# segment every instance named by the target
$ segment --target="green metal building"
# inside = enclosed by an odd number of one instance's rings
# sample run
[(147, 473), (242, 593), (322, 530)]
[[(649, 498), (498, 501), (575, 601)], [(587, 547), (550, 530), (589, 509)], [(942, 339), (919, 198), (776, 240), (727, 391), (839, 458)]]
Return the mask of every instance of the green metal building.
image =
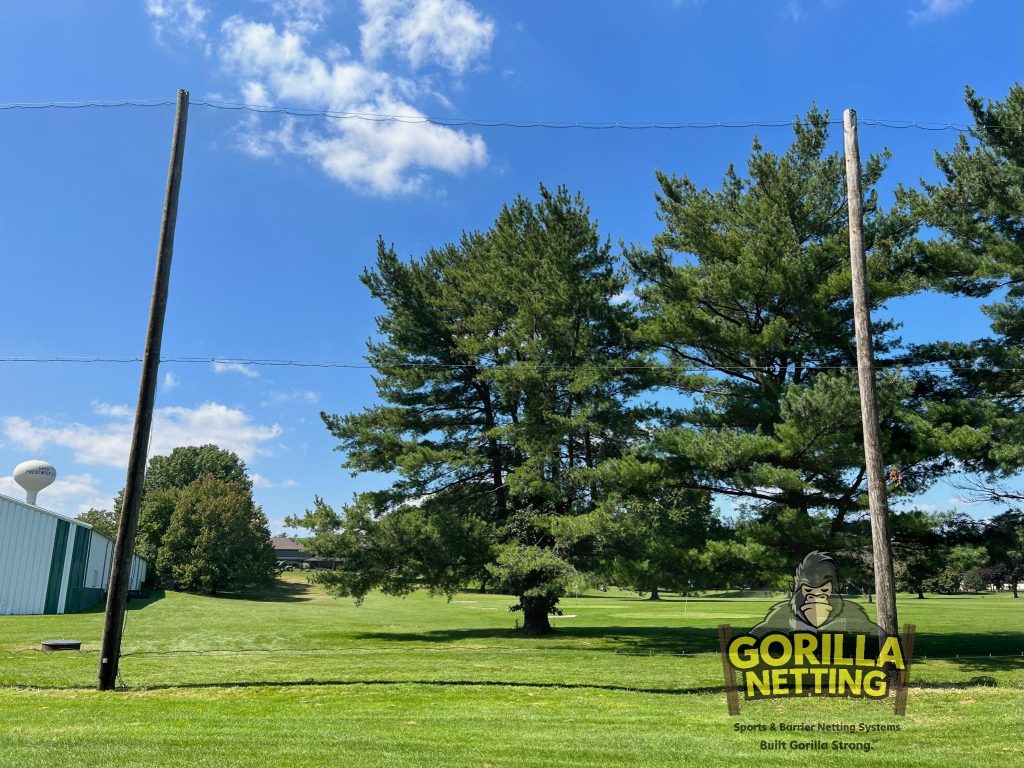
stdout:
[[(38, 506), (0, 495), (0, 615), (73, 613), (92, 606), (104, 597), (107, 587), (115, 542), (85, 523), (68, 518)], [(147, 572), (147, 561), (133, 556), (129, 589), (140, 589)]]

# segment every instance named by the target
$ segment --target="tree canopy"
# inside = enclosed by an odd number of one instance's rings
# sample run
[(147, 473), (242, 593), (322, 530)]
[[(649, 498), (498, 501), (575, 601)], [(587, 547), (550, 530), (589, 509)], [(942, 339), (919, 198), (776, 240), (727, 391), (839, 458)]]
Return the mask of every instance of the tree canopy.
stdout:
[(229, 589), (266, 584), (273, 579), (275, 559), (266, 518), (260, 508), (254, 504), (247, 484), (237, 481), (226, 481), (210, 475), (204, 475), (178, 491), (168, 527), (163, 537), (156, 565), (162, 578), (170, 580), (180, 589), (212, 594)]
[[(180, 491), (203, 477), (213, 477), (225, 482), (241, 484), (251, 494), (252, 486), (244, 462), (234, 453), (212, 444), (200, 446), (184, 446), (175, 448), (166, 456), (157, 455), (150, 458), (144, 482), (136, 546), (137, 553), (155, 563), (158, 559), (164, 536), (170, 524), (175, 505)], [(122, 493), (118, 493), (114, 506), (116, 514), (120, 514)]]
[(90, 509), (76, 516), (76, 519), (91, 525), (94, 529), (112, 539), (116, 539), (119, 522), (117, 513), (103, 509), (90, 508)]
[[(689, 178), (659, 173), (659, 216), (664, 226), (652, 249), (632, 248), (627, 255), (635, 277), (643, 320), (642, 335), (663, 352), (665, 381), (686, 400), (662, 424), (642, 458), (684, 483), (731, 499), (755, 514), (746, 529), (752, 540), (796, 559), (814, 548), (842, 546), (845, 525), (865, 510), (865, 479), (857, 382), (848, 242), (844, 160), (839, 153), (827, 153), (829, 115), (812, 109), (804, 119), (794, 122), (794, 143), (781, 155), (767, 150), (755, 139), (745, 177), (730, 166), (719, 190), (700, 189)], [(880, 375), (879, 391), (884, 457), (906, 479), (899, 492), (921, 490), (945, 469), (937, 436), (910, 401), (913, 383), (894, 368), (893, 352), (899, 347), (893, 322), (875, 321), (872, 330)], [(872, 309), (918, 288), (904, 273), (916, 224), (903, 209), (883, 210), (874, 187), (883, 174), (887, 154), (869, 156), (863, 171), (865, 230)]]
[(914, 353), (923, 360), (947, 363), (948, 369), (919, 374), (920, 386), (931, 392), (931, 410), (951, 425), (962, 424), (976, 428), (980, 439), (951, 445), (963, 469), (980, 475), (988, 480), (968, 482), (968, 491), (980, 498), (995, 502), (1023, 500), (1024, 490), (1008, 488), (1001, 482), (1024, 467), (1024, 215), (1024, 86), (1013, 86), (1004, 101), (985, 101), (967, 87), (966, 101), (976, 123), (967, 136), (961, 135), (951, 152), (936, 152), (936, 162), (944, 181), (922, 184), (919, 190), (900, 189), (899, 196), (913, 213), (938, 232), (938, 236), (917, 242), (917, 271), (932, 287), (955, 294), (978, 297), (999, 294), (999, 298), (982, 309), (990, 319), (994, 336), (965, 342), (939, 342), (916, 347)]
[[(405, 263), (381, 241), (375, 269), (364, 272), (362, 280), (386, 311), (378, 319), (379, 339), (367, 344), (381, 404), (351, 415), (322, 415), (352, 471), (395, 473), (387, 489), (361, 494), (334, 519), (324, 506), (296, 521), (323, 535), (312, 546), (341, 555), (343, 571), (323, 577), (339, 593), (360, 596), (373, 585), (397, 593), (423, 585), (447, 593), (473, 579), (486, 579), (516, 594), (527, 632), (546, 632), (549, 617), (573, 576), (599, 557), (607, 482), (601, 471), (605, 461), (622, 455), (643, 433), (650, 410), (635, 398), (649, 386), (646, 355), (634, 344), (635, 317), (627, 302), (620, 300), (628, 280), (580, 197), (541, 188), (537, 203), (519, 197), (503, 208), (490, 230), (465, 234), (460, 241)], [(356, 577), (344, 564), (358, 561), (370, 566)]]

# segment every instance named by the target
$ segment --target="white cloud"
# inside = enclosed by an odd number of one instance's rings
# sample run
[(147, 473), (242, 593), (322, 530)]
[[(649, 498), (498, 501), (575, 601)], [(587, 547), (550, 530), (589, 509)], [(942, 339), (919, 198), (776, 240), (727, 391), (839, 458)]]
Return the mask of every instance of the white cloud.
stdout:
[(203, 44), (206, 51), (209, 55), (210, 49), (204, 25), (209, 11), (195, 0), (145, 0), (146, 13), (151, 17), (153, 29), (158, 40), (163, 41), (169, 35), (191, 42)]
[(402, 57), (415, 69), (431, 64), (439, 65), (456, 74), (464, 72), (470, 64), (481, 59), (489, 52), (494, 36), (494, 22), (478, 13), (471, 5), (462, 0), (363, 0), (361, 4), (367, 21), (360, 26), (362, 57), (369, 62), (373, 62), (390, 52)]
[(637, 297), (632, 287), (626, 286), (619, 293), (615, 295), (609, 300), (611, 304), (616, 305), (632, 302), (637, 300)]
[[(155, 409), (149, 455), (165, 455), (178, 446), (195, 446), (211, 443), (235, 452), (245, 461), (267, 453), (265, 445), (281, 434), (282, 428), (276, 424), (270, 426), (253, 423), (244, 411), (216, 403), (206, 403), (196, 408), (168, 407)], [(3, 419), (3, 432), (12, 444), (33, 452), (39, 452), (51, 445), (69, 448), (74, 452), (76, 463), (126, 468), (131, 439), (132, 418), (112, 415), (108, 422), (99, 426), (76, 423), (64, 424), (41, 420), (35, 422), (15, 416)]]
[(292, 479), (285, 479), (281, 484), (281, 488), (294, 488), (299, 487), (300, 484), (296, 481)]
[(274, 15), (282, 18), (288, 28), (304, 32), (313, 32), (319, 30), (330, 10), (327, 0), (268, 0)]
[(251, 473), (249, 476), (252, 483), (253, 487), (266, 489), (273, 488), (274, 484), (264, 476), (258, 473)]
[(217, 374), (230, 373), (238, 373), (250, 378), (255, 378), (259, 376), (258, 372), (254, 370), (251, 366), (239, 363), (212, 362), (213, 372)]
[(794, 23), (799, 22), (802, 16), (802, 9), (799, 0), (789, 0), (785, 7), (785, 15)]
[(918, 7), (909, 9), (908, 14), (912, 23), (925, 23), (939, 19), (961, 10), (970, 4), (973, 0), (920, 0)]
[(241, 127), (240, 148), (258, 158), (281, 153), (302, 156), (316, 163), (325, 173), (358, 191), (387, 196), (422, 191), (432, 169), (458, 174), (487, 162), (486, 145), (481, 137), (422, 121), (426, 115), (409, 103), (413, 97), (429, 94), (429, 89), (409, 79), (398, 77), (344, 56), (346, 51), (335, 49), (328, 58), (309, 53), (307, 35), (295, 28), (277, 29), (273, 24), (257, 23), (235, 15), (222, 24), (223, 43), (220, 54), (224, 68), (242, 80), (241, 88), (248, 103), (284, 102), (293, 105), (332, 112), (398, 116), (415, 122), (385, 121), (358, 118), (328, 119), (325, 126), (291, 118), (282, 119), (276, 128), (264, 129), (260, 116), (252, 115)]
[(168, 391), (173, 389), (180, 385), (180, 379), (172, 372), (165, 372), (163, 379), (163, 389)]
[(272, 403), (296, 403), (315, 404), (319, 402), (321, 393), (310, 390), (293, 389), (286, 391), (271, 391), (268, 395), (268, 401), (262, 404), (265, 405)]
[(134, 409), (127, 405), (116, 405), (94, 401), (92, 404), (93, 411), (98, 415), (120, 418), (126, 418), (134, 415)]
[[(224, 73), (233, 78), (240, 98), (249, 105), (284, 104), (316, 111), (365, 115), (356, 117), (298, 120), (257, 114), (248, 115), (238, 124), (237, 146), (248, 155), (263, 159), (288, 155), (309, 160), (329, 176), (362, 193), (385, 196), (423, 192), (434, 172), (460, 174), (487, 164), (487, 150), (482, 136), (424, 121), (427, 115), (413, 104), (419, 98), (449, 109), (450, 101), (435, 88), (435, 75), (415, 74), (432, 64), (456, 76), (486, 60), (495, 34), (495, 24), (465, 0), (361, 0), (362, 14), (360, 56), (336, 41), (318, 39), (330, 10), (329, 0), (261, 0), (266, 22), (234, 14), (215, 27), (200, 0), (143, 0), (159, 39), (172, 32), (179, 38), (202, 42), (209, 54), (215, 50)], [(389, 53), (414, 75), (408, 78), (384, 69), (380, 63)], [(380, 115), (398, 116), (400, 121), (373, 119)], [(207, 26), (220, 31), (207, 34)]]
[[(84, 512), (91, 508), (110, 509), (113, 500), (102, 495), (97, 486), (97, 481), (88, 473), (60, 476), (53, 484), (39, 492), (37, 502), (40, 507), (72, 517)], [(25, 492), (11, 476), (0, 477), (0, 494), (20, 500), (25, 499)]]

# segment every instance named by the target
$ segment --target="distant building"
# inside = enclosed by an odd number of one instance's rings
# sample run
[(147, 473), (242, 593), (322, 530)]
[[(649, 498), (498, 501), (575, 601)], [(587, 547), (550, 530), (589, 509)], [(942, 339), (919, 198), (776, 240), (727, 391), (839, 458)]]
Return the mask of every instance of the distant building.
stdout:
[(310, 554), (306, 552), (301, 542), (295, 541), (287, 537), (273, 537), (271, 540), (275, 553), (275, 558), (279, 561), (288, 561), (298, 564), (310, 558)]
[[(114, 542), (85, 523), (64, 516), (38, 506), (0, 495), (0, 615), (25, 614), (57, 614), (78, 612), (95, 604), (105, 597), (113, 555)], [(133, 556), (129, 586), (133, 590), (139, 590), (147, 574), (147, 561)]]

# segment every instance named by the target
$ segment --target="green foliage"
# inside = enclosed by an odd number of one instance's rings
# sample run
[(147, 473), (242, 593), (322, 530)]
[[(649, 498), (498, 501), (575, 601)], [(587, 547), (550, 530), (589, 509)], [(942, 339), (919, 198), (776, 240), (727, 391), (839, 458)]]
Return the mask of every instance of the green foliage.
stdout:
[(702, 567), (709, 573), (709, 586), (742, 589), (763, 587), (777, 589), (783, 588), (784, 582), (780, 574), (774, 581), (767, 580), (764, 575), (772, 572), (772, 562), (778, 559), (770, 549), (763, 544), (741, 537), (730, 537), (709, 541), (700, 554)]
[(1009, 282), (1011, 289), (1005, 302), (1001, 302), (988, 312), (1003, 325), (998, 332), (1021, 339), (1024, 326), (1020, 325), (1024, 292), (1024, 140), (1021, 133), (1024, 122), (1024, 87), (1018, 84), (1011, 87), (1004, 101), (985, 101), (969, 86), (966, 90), (966, 102), (976, 123), (967, 136), (962, 134), (950, 153), (936, 153), (936, 163), (945, 181), (935, 184), (922, 182), (920, 190), (900, 189), (901, 198), (915, 213), (940, 231), (940, 236), (921, 243), (918, 268), (922, 275), (939, 288), (975, 296), (984, 296)]
[(898, 590), (916, 593), (920, 598), (944, 567), (948, 549), (945, 545), (942, 527), (948, 516), (916, 510), (890, 515), (890, 523), (893, 539), (892, 543), (895, 585)]
[[(647, 494), (628, 497), (624, 500), (611, 499), (612, 523), (609, 527), (605, 549), (609, 554), (608, 572), (611, 583), (641, 592), (651, 592), (651, 599), (657, 599), (659, 587), (685, 593), (695, 586), (706, 586), (708, 569), (702, 566), (700, 555), (708, 537), (719, 530), (717, 518), (711, 507), (709, 495), (699, 491), (689, 491), (670, 488), (661, 493), (651, 487)], [(714, 581), (714, 586), (725, 585), (724, 581)]]
[(936, 153), (936, 163), (945, 180), (938, 184), (922, 183), (920, 190), (899, 189), (899, 199), (912, 213), (939, 232), (937, 237), (918, 243), (916, 269), (922, 280), (932, 288), (969, 296), (987, 296), (1004, 289), (1001, 299), (984, 307), (996, 337), (961, 343), (938, 342), (914, 349), (918, 359), (947, 362), (953, 369), (950, 374), (930, 373), (919, 377), (919, 389), (932, 398), (931, 410), (953, 428), (959, 427), (962, 439), (974, 431), (975, 439), (950, 440), (949, 451), (960, 459), (965, 469), (987, 475), (992, 484), (981, 496), (997, 501), (1021, 499), (1022, 493), (997, 489), (996, 482), (1024, 467), (1024, 421), (1020, 396), (1024, 388), (1024, 137), (1024, 87), (1016, 83), (1003, 101), (984, 101), (968, 86), (965, 97), (975, 123), (969, 137), (962, 135), (949, 153)]
[(203, 476), (178, 491), (169, 525), (163, 537), (156, 567), (162, 578), (173, 581), (178, 588), (188, 591), (216, 594), (220, 591), (270, 583), (274, 574), (274, 552), (271, 544), (267, 520), (261, 509), (253, 504), (248, 484), (236, 481), (229, 482), (212, 476)]
[(136, 549), (138, 554), (153, 563), (157, 562), (164, 536), (170, 525), (177, 499), (181, 489), (169, 488), (150, 491), (144, 495), (140, 511), (139, 526), (136, 541)]
[[(200, 446), (186, 446), (174, 448), (168, 456), (154, 456), (150, 458), (145, 478), (136, 543), (136, 553), (154, 563), (158, 561), (164, 535), (168, 529), (180, 491), (203, 477), (214, 477), (225, 482), (242, 484), (251, 494), (251, 484), (244, 462), (234, 453), (211, 444)], [(123, 495), (121, 490), (115, 499), (115, 514), (120, 514)]]
[(1024, 578), (1024, 513), (1019, 510), (1010, 510), (990, 519), (985, 526), (983, 539), (989, 559), (990, 565), (994, 568), (993, 581), (1001, 586), (1004, 582), (1010, 584), (1014, 597), (1018, 595), (1017, 583)]
[[(643, 354), (635, 348), (633, 308), (618, 300), (628, 281), (580, 198), (542, 188), (537, 204), (520, 197), (502, 209), (493, 227), (407, 263), (380, 242), (376, 267), (361, 278), (386, 311), (377, 320), (380, 338), (367, 346), (382, 404), (352, 415), (322, 415), (352, 471), (393, 473), (389, 487), (359, 496), (338, 519), (346, 533), (324, 549), (342, 558), (347, 576), (331, 577), (339, 593), (360, 596), (375, 583), (396, 594), (422, 584), (448, 593), (469, 579), (497, 578), (516, 586), (529, 631), (546, 631), (547, 613), (533, 598), (543, 593), (550, 609), (564, 589), (564, 575), (589, 568), (598, 556), (600, 515), (594, 514), (607, 491), (599, 469), (641, 436), (648, 410), (634, 400), (650, 383)], [(446, 541), (447, 530), (457, 531), (458, 541)], [(362, 541), (347, 533), (349, 526), (361, 532)]]
[[(866, 507), (851, 292), (844, 160), (839, 153), (826, 154), (828, 115), (813, 109), (795, 125), (794, 142), (781, 156), (755, 143), (743, 178), (730, 166), (720, 190), (699, 189), (689, 178), (659, 173), (659, 216), (664, 226), (651, 251), (633, 247), (627, 255), (638, 285), (644, 337), (665, 355), (664, 382), (686, 397), (684, 406), (664, 420), (644, 458), (682, 485), (738, 499), (749, 513), (743, 523), (751, 542), (786, 555), (785, 564), (813, 549), (847, 546), (848, 531)], [(911, 398), (913, 383), (893, 370), (880, 375), (879, 394), (884, 456), (907, 479), (893, 492), (910, 493), (924, 488), (945, 470), (938, 438)], [(886, 300), (918, 289), (904, 274), (915, 223), (904, 210), (883, 211), (873, 188), (883, 173), (887, 154), (869, 157), (863, 172), (865, 227), (871, 307), (877, 310)], [(879, 367), (889, 368), (897, 341), (892, 322), (876, 321), (871, 329)], [(763, 575), (769, 582), (783, 577), (781, 569)]]
[(963, 591), (972, 591), (979, 587), (978, 568), (986, 563), (986, 552), (983, 546), (956, 545), (948, 549), (945, 566), (929, 584), (931, 590), (943, 593), (953, 593)]
[[(547, 627), (547, 617), (549, 613), (560, 614), (560, 610), (556, 607), (559, 599), (567, 592), (574, 570), (569, 561), (551, 548), (517, 542), (509, 542), (497, 546), (494, 561), (487, 565), (488, 572), (495, 578), (499, 590), (510, 592), (520, 597), (520, 603), (512, 609), (525, 612), (529, 631), (544, 631)], [(531, 612), (535, 623), (530, 627)]]
[(116, 512), (91, 508), (87, 511), (79, 514), (76, 519), (91, 525), (94, 529), (112, 539), (116, 539), (119, 521)]
[(360, 603), (370, 589), (378, 587), (390, 594), (406, 595), (422, 583), (434, 594), (453, 595), (462, 585), (483, 575), (490, 556), (491, 530), (482, 520), (471, 515), (461, 515), (459, 510), (436, 507), (428, 511), (413, 505), (399, 507), (379, 519), (375, 519), (370, 495), (362, 495), (338, 513), (317, 496), (315, 505), (302, 516), (286, 518), (286, 526), (307, 528), (313, 535), (305, 541), (306, 549), (315, 556), (337, 558), (340, 562), (337, 570), (319, 572), (316, 579), (337, 595), (354, 597)]
[(240, 483), (251, 490), (251, 482), (248, 476), (244, 462), (233, 452), (222, 449), (212, 443), (200, 446), (190, 446), (176, 447), (168, 456), (153, 456), (149, 461), (145, 481), (145, 492), (154, 491), (183, 489), (204, 476), (209, 476), (228, 482)]
[(991, 558), (983, 543), (987, 536), (983, 526), (961, 513), (931, 513), (917, 510), (894, 514), (891, 519), (891, 529), (893, 536), (894, 566), (897, 589), (917, 593), (919, 598), (924, 597), (924, 592), (952, 593), (975, 590), (984, 586), (984, 570)]

